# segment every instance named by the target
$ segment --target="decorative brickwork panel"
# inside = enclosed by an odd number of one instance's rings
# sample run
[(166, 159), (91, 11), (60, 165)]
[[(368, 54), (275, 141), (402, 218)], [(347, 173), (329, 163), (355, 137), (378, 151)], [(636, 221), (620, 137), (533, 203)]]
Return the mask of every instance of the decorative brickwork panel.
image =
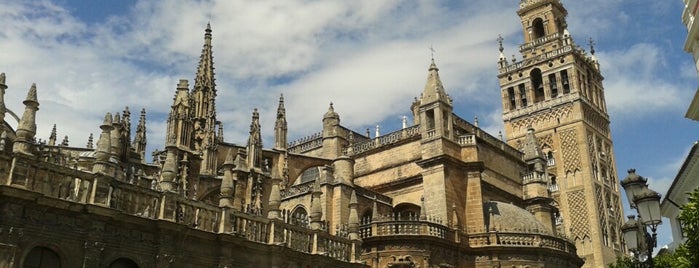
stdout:
[(546, 135), (541, 137), (538, 137), (538, 145), (542, 148), (546, 147), (553, 148), (553, 139), (551, 134)]
[(587, 206), (583, 190), (578, 190), (567, 193), (569, 207), (571, 226), (571, 235), (574, 240), (583, 239), (586, 237), (590, 237), (590, 223), (588, 219)]
[[(535, 129), (554, 124), (558, 124), (558, 120), (565, 121), (571, 114), (573, 105), (570, 103), (545, 110), (539, 112), (534, 115), (528, 116), (512, 122), (513, 129), (515, 133), (521, 133), (525, 132), (528, 128), (530, 126), (534, 127)], [(551, 122), (557, 122), (555, 123), (549, 123)]]
[(574, 129), (568, 129), (560, 132), (561, 143), (561, 147), (563, 156), (564, 168), (566, 172), (573, 172), (577, 169), (581, 169), (581, 165), (579, 149), (577, 143), (577, 135)]

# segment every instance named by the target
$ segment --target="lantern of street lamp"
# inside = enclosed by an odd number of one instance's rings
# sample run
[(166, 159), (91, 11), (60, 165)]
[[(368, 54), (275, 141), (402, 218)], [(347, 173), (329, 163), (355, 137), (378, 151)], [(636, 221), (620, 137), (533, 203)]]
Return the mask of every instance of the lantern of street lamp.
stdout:
[(645, 225), (651, 226), (651, 229), (655, 232), (656, 227), (663, 222), (661, 221), (660, 208), (660, 201), (661, 197), (659, 193), (648, 188), (644, 188), (635, 195), (633, 199), (637, 207), (638, 212), (642, 222)]
[(635, 208), (634, 197), (636, 195), (644, 188), (647, 188), (647, 179), (636, 174), (634, 169), (629, 169), (627, 177), (620, 182), (625, 191), (630, 206)]
[(629, 215), (627, 221), (621, 228), (627, 248), (631, 251), (635, 253), (638, 248), (638, 237), (639, 227), (634, 215)]

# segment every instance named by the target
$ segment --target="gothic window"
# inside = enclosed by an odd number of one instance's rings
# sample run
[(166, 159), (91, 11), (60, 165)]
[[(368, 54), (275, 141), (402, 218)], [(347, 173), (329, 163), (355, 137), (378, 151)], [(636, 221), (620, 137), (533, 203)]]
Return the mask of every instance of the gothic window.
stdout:
[(530, 75), (531, 85), (534, 90), (534, 103), (537, 103), (543, 101), (545, 97), (543, 84), (541, 70), (537, 68), (534, 68), (530, 73)]
[(509, 99), (509, 109), (512, 110), (516, 109), (516, 98), (515, 94), (514, 89), (513, 87), (509, 87), (507, 90), (507, 94)]
[(533, 38), (536, 39), (541, 38), (545, 36), (545, 32), (543, 20), (540, 18), (538, 18), (534, 20), (532, 24), (532, 30)]
[(320, 177), (320, 166), (315, 166), (317, 167), (312, 167), (307, 169), (299, 176), (299, 180), (297, 180), (298, 184), (302, 184), (308, 182), (314, 181), (318, 178)]
[(129, 259), (125, 258), (119, 258), (111, 263), (109, 266), (109, 268), (138, 268), (139, 266), (133, 261)]
[(293, 225), (304, 227), (308, 227), (309, 220), (308, 219), (308, 214), (306, 210), (302, 207), (297, 207), (299, 208), (294, 209), (291, 215), (290, 222)]
[(559, 73), (561, 74), (561, 79), (563, 90), (563, 94), (567, 94), (570, 93), (570, 87), (568, 75), (567, 70), (563, 70)]
[(397, 220), (415, 220), (419, 219), (420, 211), (420, 207), (416, 205), (408, 203), (401, 203), (403, 204), (399, 204), (394, 208), (395, 218)]
[(557, 82), (555, 73), (553, 74), (549, 74), (548, 78), (549, 80), (549, 86), (550, 90), (551, 98), (553, 98), (557, 97), (558, 93)]
[(526, 107), (527, 105), (527, 99), (525, 85), (523, 84), (519, 84), (518, 87), (521, 103), (521, 107)]
[(57, 253), (50, 249), (45, 247), (34, 247), (25, 258), (24, 263), (24, 268), (62, 268), (60, 258)]
[(427, 129), (430, 130), (434, 129), (435, 127), (435, 119), (434, 110), (428, 110), (427, 112), (426, 110), (427, 124)]

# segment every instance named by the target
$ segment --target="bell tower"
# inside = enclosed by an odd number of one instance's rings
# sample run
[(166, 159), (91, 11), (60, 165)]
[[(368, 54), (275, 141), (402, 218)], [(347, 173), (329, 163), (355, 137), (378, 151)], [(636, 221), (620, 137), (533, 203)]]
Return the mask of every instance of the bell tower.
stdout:
[(610, 131), (610, 122), (604, 97), (603, 79), (594, 51), (594, 43), (590, 41), (590, 54), (575, 44), (567, 29), (566, 17), (567, 11), (559, 0), (521, 0), (518, 12), (523, 28), (524, 43), (519, 46), (520, 61), (513, 55), (511, 61), (506, 58), (500, 37), (500, 49), (498, 78), (501, 88), (504, 126), (508, 144), (523, 151), (527, 141), (527, 132), (534, 128), (534, 134), (545, 158), (554, 212), (554, 225), (558, 233), (564, 233), (577, 244), (578, 255), (585, 259), (584, 267), (605, 267), (623, 253), (620, 228), (623, 221), (623, 216)]

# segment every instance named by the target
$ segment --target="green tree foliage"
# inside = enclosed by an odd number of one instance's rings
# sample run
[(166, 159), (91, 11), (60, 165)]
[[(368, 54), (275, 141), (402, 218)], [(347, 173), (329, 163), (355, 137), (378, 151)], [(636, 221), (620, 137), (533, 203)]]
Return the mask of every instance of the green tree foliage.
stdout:
[[(689, 194), (688, 203), (683, 206), (679, 218), (682, 223), (682, 228), (687, 238), (686, 242), (676, 251), (674, 255), (677, 255), (678, 261), (682, 261), (689, 265), (688, 267), (699, 267), (699, 187)], [(680, 267), (679, 265), (674, 267)]]
[(612, 263), (610, 263), (608, 267), (611, 268), (632, 268), (636, 267), (632, 259), (627, 256), (623, 255), (624, 256), (618, 256), (616, 262)]

